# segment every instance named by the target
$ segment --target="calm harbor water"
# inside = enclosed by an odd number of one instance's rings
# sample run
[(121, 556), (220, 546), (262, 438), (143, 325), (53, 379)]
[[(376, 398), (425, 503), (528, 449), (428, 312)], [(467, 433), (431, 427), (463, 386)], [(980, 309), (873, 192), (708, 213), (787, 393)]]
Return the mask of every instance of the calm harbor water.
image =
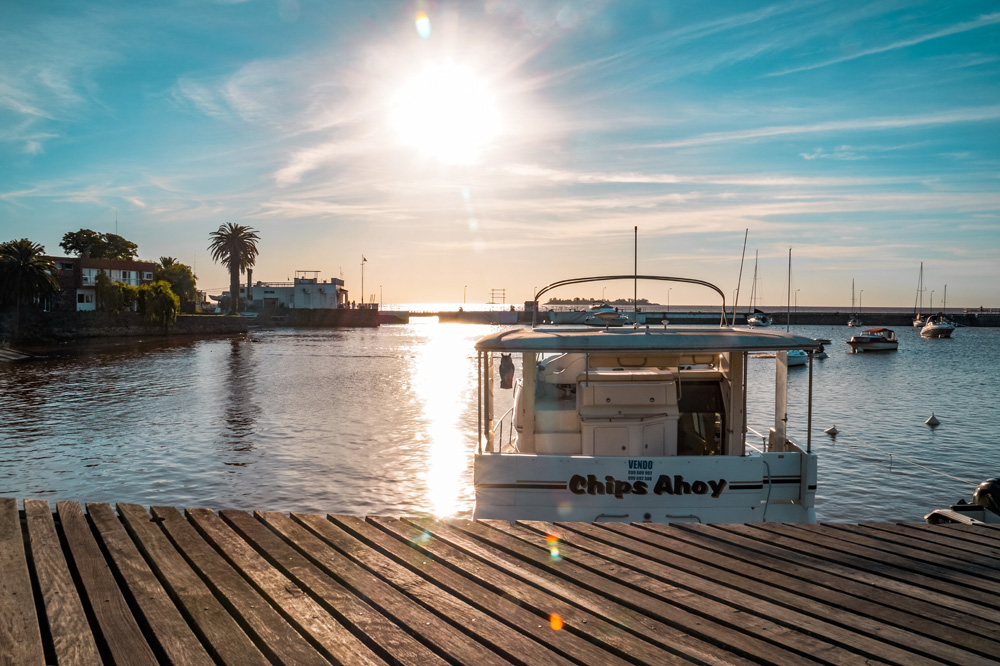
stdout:
[[(44, 358), (0, 365), (0, 496), (158, 505), (392, 515), (423, 513), (469, 517), (473, 506), (472, 455), (475, 447), (476, 389), (475, 340), (496, 327), (416, 321), (411, 325), (351, 330), (261, 330), (247, 338), (136, 342), (69, 349)], [(1000, 329), (960, 328), (949, 340), (924, 340), (915, 329), (896, 328), (901, 344), (897, 353), (849, 354), (846, 327), (793, 327), (794, 332), (834, 341), (814, 369), (813, 448), (820, 454), (818, 514), (820, 521), (919, 520), (930, 510), (970, 497), (975, 483), (1000, 473), (1000, 440), (995, 419), (1000, 398), (1000, 359), (989, 351), (1000, 345)], [(751, 425), (763, 433), (768, 429), (766, 410), (773, 384), (773, 360), (751, 360)], [(809, 370), (793, 368), (790, 425), (793, 438), (805, 445), (805, 397)], [(936, 430), (923, 424), (933, 411), (942, 422)], [(822, 432), (833, 424), (842, 432), (834, 441)]]

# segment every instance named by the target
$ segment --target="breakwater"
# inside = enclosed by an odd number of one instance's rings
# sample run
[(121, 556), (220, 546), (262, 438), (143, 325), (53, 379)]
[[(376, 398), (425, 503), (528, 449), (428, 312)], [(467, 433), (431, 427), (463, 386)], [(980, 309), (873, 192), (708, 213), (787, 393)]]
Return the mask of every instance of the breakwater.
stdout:
[[(420, 312), (388, 311), (380, 313), (381, 324), (404, 324), (417, 317), (437, 317), (440, 322), (487, 324), (531, 324), (532, 312), (523, 310), (461, 311)], [(692, 311), (640, 311), (640, 322), (652, 324), (695, 325), (715, 326), (721, 322), (720, 311), (696, 310)], [(797, 325), (846, 326), (851, 315), (847, 311), (801, 311), (791, 313), (790, 317), (783, 312), (770, 313), (774, 326)], [(859, 315), (864, 327), (912, 327), (913, 314), (905, 312), (870, 311)], [(1000, 327), (1000, 312), (995, 311), (987, 312), (972, 311), (960, 313), (948, 313), (949, 318), (961, 326), (972, 327)], [(550, 323), (549, 312), (543, 310), (538, 313), (536, 324)], [(746, 313), (736, 313), (735, 325), (746, 325)], [(631, 318), (634, 313), (623, 310), (623, 314)], [(581, 313), (580, 324), (586, 313)]]

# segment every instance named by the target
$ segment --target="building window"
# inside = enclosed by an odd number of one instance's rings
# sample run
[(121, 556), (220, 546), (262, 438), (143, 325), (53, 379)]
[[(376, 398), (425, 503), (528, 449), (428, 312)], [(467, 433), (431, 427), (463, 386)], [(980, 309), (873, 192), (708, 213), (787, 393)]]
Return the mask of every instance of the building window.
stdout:
[(78, 293), (78, 304), (94, 303), (94, 295), (85, 293)]
[(151, 272), (144, 272), (143, 275), (143, 279), (146, 280), (152, 280), (153, 278), (153, 273)]
[(74, 264), (69, 262), (60, 262), (59, 267), (63, 270), (73, 270), (74, 266)]

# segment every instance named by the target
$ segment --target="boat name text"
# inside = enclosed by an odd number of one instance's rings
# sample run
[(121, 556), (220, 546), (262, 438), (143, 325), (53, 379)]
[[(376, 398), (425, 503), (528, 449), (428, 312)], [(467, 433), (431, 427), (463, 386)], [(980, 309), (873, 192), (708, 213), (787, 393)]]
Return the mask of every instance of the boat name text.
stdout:
[[(649, 493), (649, 484), (644, 481), (625, 481), (616, 479), (609, 475), (604, 477), (604, 481), (600, 481), (596, 475), (590, 474), (586, 476), (573, 475), (569, 481), (569, 491), (575, 494), (604, 495), (612, 495), (621, 500), (625, 494), (644, 495)], [(651, 492), (660, 495), (665, 494), (674, 495), (693, 494), (702, 495), (710, 493), (713, 498), (718, 498), (728, 484), (725, 479), (703, 481), (699, 480), (688, 482), (680, 475), (660, 475)]]

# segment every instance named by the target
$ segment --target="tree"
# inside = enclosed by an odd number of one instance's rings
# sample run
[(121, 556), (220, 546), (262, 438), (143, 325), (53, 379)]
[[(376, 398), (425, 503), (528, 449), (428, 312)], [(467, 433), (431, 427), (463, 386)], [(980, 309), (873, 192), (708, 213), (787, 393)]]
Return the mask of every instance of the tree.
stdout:
[(257, 243), (259, 239), (257, 231), (247, 226), (230, 223), (220, 225), (218, 230), (210, 234), (211, 240), (208, 248), (212, 255), (213, 260), (220, 263), (228, 268), (230, 272), (230, 297), (229, 314), (233, 315), (237, 314), (239, 296), (240, 274), (254, 266), (258, 254)]
[(159, 261), (161, 265), (155, 272), (155, 279), (168, 282), (171, 286), (171, 290), (180, 298), (182, 311), (189, 311), (185, 306), (193, 305), (197, 299), (197, 291), (196, 284), (197, 276), (193, 274), (191, 267), (181, 263), (173, 257), (160, 257)]
[(180, 307), (180, 298), (171, 290), (169, 282), (164, 281), (157, 281), (140, 286), (139, 291), (139, 304), (140, 312), (145, 320), (152, 323), (162, 323), (165, 331), (170, 324), (175, 323)]
[(55, 294), (60, 287), (54, 273), (56, 269), (53, 261), (45, 255), (44, 247), (27, 239), (27, 238), (0, 243), (0, 305), (14, 306), (20, 312), (23, 306), (39, 302)]
[(66, 252), (80, 256), (88, 252), (91, 258), (118, 259), (133, 259), (137, 256), (138, 246), (134, 243), (116, 234), (100, 233), (87, 229), (81, 229), (76, 232), (68, 232), (64, 235), (60, 245)]
[(139, 291), (138, 287), (114, 281), (102, 270), (96, 277), (95, 286), (97, 301), (96, 306), (98, 310), (116, 313), (131, 309), (138, 299)]

